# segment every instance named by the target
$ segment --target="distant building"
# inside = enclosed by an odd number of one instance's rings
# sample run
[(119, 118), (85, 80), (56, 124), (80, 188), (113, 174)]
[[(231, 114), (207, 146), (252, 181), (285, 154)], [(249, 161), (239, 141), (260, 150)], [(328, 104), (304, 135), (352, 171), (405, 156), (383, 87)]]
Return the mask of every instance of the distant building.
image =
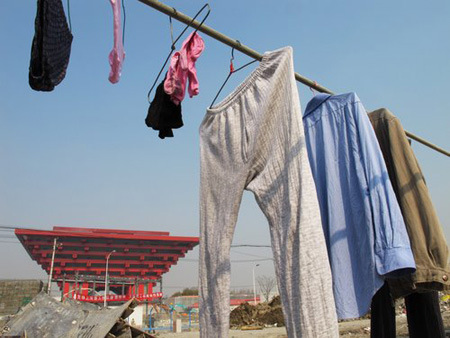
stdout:
[[(51, 230), (16, 229), (15, 233), (21, 243), (32, 259), (38, 263), (51, 277), (52, 282), (56, 282), (61, 291), (61, 298), (72, 298), (85, 302), (103, 304), (106, 294), (106, 300), (109, 305), (113, 306), (122, 304), (130, 299), (135, 298), (145, 305), (153, 301), (159, 301), (164, 296), (161, 289), (155, 292), (154, 288), (165, 273), (200, 242), (198, 237), (171, 236), (169, 232), (157, 231), (147, 231), (62, 227), (55, 227)], [(140, 317), (148, 317), (148, 306), (145, 307)], [(135, 318), (137, 325), (143, 321)], [(109, 277), (106, 284), (106, 271)], [(55, 239), (57, 244), (54, 250)], [(136, 314), (141, 311), (136, 309)]]

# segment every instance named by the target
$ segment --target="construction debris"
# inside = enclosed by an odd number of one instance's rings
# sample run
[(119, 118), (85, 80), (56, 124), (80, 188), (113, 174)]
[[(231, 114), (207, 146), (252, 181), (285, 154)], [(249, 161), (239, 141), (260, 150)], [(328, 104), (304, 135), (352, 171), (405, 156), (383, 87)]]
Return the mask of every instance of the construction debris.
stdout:
[(253, 327), (262, 326), (284, 326), (285, 324), (279, 295), (268, 303), (262, 303), (255, 306), (251, 305), (248, 303), (243, 303), (231, 312), (230, 317), (230, 328), (239, 328), (251, 326)]
[(261, 330), (264, 328), (261, 326), (242, 326), (241, 329), (243, 331)]
[(71, 338), (95, 338), (99, 337), (118, 338), (128, 338), (143, 337), (153, 338), (155, 337), (143, 331), (128, 324), (125, 320), (133, 311), (133, 309), (138, 303), (133, 299), (118, 307), (110, 309), (91, 307), (93, 306), (86, 307), (86, 304), (71, 300), (67, 302), (62, 303), (41, 292), (27, 305), (24, 307), (13, 317), (0, 330), (1, 337), (14, 337), (26, 335), (27, 338), (58, 338), (62, 337)]

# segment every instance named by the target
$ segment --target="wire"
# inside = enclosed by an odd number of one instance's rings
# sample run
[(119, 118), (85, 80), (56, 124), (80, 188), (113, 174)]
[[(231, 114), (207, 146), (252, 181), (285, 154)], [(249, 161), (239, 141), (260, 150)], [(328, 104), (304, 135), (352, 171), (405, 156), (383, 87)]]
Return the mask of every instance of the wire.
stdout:
[(0, 224), (0, 229), (2, 229), (13, 230), (17, 228), (18, 227), (14, 227), (9, 225), (4, 225)]
[[(195, 286), (191, 287), (185, 286), (167, 286), (163, 285), (163, 289), (175, 289), (192, 288), (198, 288)], [(253, 287), (253, 285), (231, 285), (230, 288), (234, 289), (238, 288)]]
[(254, 262), (271, 261), (273, 261), (273, 258), (266, 258), (262, 259), (248, 260), (232, 260), (229, 262), (234, 263), (239, 263)]
[(123, 19), (123, 25), (122, 40), (122, 44), (125, 45), (125, 33), (126, 19), (125, 2), (125, 0), (122, 0)]
[(70, 0), (67, 0), (67, 5), (68, 15), (69, 27), (71, 33), (72, 31), (71, 17), (70, 8)]
[(173, 29), (172, 18), (173, 17), (169, 16), (170, 30), (171, 39), (172, 45), (173, 46), (175, 45), (173, 35)]
[(256, 245), (246, 244), (243, 244), (239, 245), (231, 245), (232, 249), (234, 247), (266, 247), (271, 248), (271, 246), (269, 245)]
[(264, 256), (251, 254), (240, 252), (235, 250), (231, 250), (231, 252), (243, 255), (254, 257), (265, 258), (269, 258)]
[(16, 226), (4, 224), (0, 224), (0, 229), (5, 229), (4, 231), (8, 230), (23, 229), (34, 230), (38, 230), (49, 231), (49, 229), (45, 229), (40, 227), (28, 227)]
[(7, 235), (1, 234), (0, 237), (2, 239), (8, 239), (6, 238), (11, 239), (15, 239), (18, 237), (11, 235)]
[[(244, 260), (230, 260), (231, 263), (239, 263), (254, 262), (269, 261), (273, 261), (273, 258), (260, 258), (262, 259)], [(183, 262), (193, 262), (197, 263), (200, 261), (197, 259), (182, 259)]]

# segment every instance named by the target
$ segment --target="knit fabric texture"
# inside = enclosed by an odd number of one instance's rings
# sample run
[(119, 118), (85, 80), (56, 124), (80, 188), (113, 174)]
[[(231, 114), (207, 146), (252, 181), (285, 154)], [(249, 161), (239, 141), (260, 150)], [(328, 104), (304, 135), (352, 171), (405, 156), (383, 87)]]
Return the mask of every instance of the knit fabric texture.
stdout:
[(158, 137), (162, 139), (166, 137), (173, 137), (174, 135), (172, 129), (179, 128), (183, 126), (182, 116), (181, 111), (182, 111), (181, 104), (177, 105), (173, 103), (169, 95), (164, 92), (164, 80), (158, 86), (156, 90), (155, 96), (149, 107), (147, 116), (145, 120), (147, 126), (159, 131)]
[(113, 25), (114, 43), (113, 48), (108, 56), (110, 67), (109, 81), (114, 84), (118, 82), (120, 79), (123, 62), (124, 62), (125, 54), (123, 43), (122, 29), (121, 26), (121, 0), (109, 0), (112, 6), (113, 12)]
[(71, 45), (73, 37), (69, 29), (61, 0), (37, 0), (37, 14), (35, 20), (35, 33), (32, 44), (30, 65), (29, 70), (29, 84), (32, 89), (39, 91), (51, 91), (64, 79), (69, 61), (71, 49)]
[(200, 338), (228, 338), (229, 326), (230, 248), (243, 192), (247, 190), (254, 193), (257, 203), (268, 220), (277, 279), (287, 331), (289, 338), (307, 337), (311, 338), (338, 337), (337, 319), (332, 289), (332, 282), (316, 192), (307, 155), (298, 94), (294, 74), (292, 48), (286, 47), (275, 51), (265, 53), (259, 66), (243, 83), (218, 105), (208, 110), (200, 128), (201, 173), (200, 220), (200, 264), (199, 268), (200, 284)]

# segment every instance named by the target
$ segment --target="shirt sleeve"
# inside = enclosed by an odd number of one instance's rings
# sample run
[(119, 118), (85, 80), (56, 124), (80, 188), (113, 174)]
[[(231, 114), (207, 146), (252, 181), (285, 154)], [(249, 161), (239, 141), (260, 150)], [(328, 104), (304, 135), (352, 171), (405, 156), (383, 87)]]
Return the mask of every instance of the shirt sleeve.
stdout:
[(367, 197), (370, 204), (372, 215), (375, 249), (375, 256), (377, 272), (381, 275), (387, 277), (396, 277), (415, 272), (416, 267), (411, 249), (410, 243), (401, 211), (390, 181), (385, 162), (373, 129), (362, 103), (359, 101), (354, 104), (354, 116), (359, 140), (362, 165), (367, 183)]
[[(418, 269), (430, 271), (443, 271), (438, 273), (439, 277), (437, 281), (442, 283), (441, 274), (448, 274), (449, 267), (448, 262), (448, 249), (444, 234), (440, 222), (433, 205), (422, 171), (411, 147), (405, 135), (405, 132), (400, 122), (397, 118), (392, 118), (385, 121), (387, 132), (389, 138), (389, 158), (385, 160), (392, 166), (391, 177), (397, 184), (393, 184), (400, 207), (402, 209), (406, 226), (409, 228), (411, 245), (416, 255), (416, 263)], [(417, 280), (421, 282), (422, 273)]]

